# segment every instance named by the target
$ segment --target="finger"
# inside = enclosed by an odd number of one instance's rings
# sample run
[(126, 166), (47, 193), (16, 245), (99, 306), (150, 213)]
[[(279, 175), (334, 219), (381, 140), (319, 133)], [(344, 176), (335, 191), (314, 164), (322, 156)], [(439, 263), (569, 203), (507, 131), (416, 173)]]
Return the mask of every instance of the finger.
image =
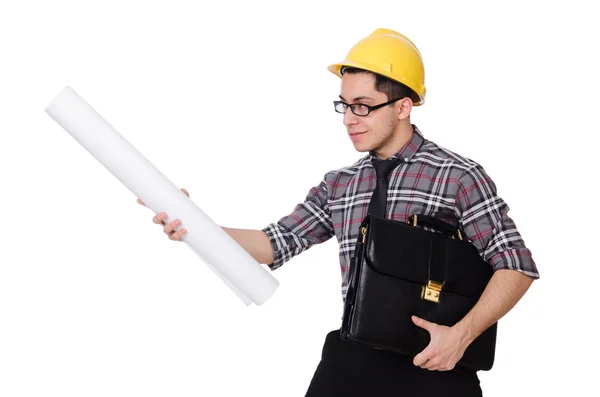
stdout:
[(156, 215), (152, 219), (154, 223), (162, 225), (165, 225), (165, 222), (164, 222), (167, 218), (167, 214), (163, 212)]
[(435, 370), (442, 371), (450, 371), (454, 369), (454, 365), (441, 365)]
[(439, 359), (437, 359), (434, 357), (430, 358), (426, 361), (426, 362), (419, 366), (422, 367), (420, 368), (431, 370), (438, 370), (440, 367)]
[(181, 241), (183, 236), (186, 232), (186, 229), (184, 228), (180, 229), (182, 230), (176, 231), (174, 232), (169, 235), (169, 239), (173, 240), (174, 241)]
[(431, 333), (433, 330), (436, 324), (427, 321), (421, 318), (414, 315), (412, 317), (413, 322), (418, 326), (426, 330)]
[(188, 229), (183, 228), (182, 229), (176, 232), (172, 233), (169, 237), (171, 240), (178, 241), (182, 241), (184, 235), (186, 234), (187, 230)]
[(181, 187), (182, 192), (186, 194), (188, 197), (190, 196), (189, 193), (186, 189), (182, 188)]
[(139, 199), (137, 199), (137, 203), (138, 203), (145, 206), (145, 204)]
[(443, 364), (441, 359), (433, 359), (431, 361), (430, 359), (426, 366), (426, 369), (430, 370), (441, 371), (448, 371), (453, 369), (455, 365), (451, 365)]
[(171, 235), (175, 228), (181, 224), (181, 221), (178, 219), (175, 220), (165, 225), (163, 229), (164, 231), (167, 235)]
[(426, 362), (432, 358), (429, 350), (427, 348), (415, 356), (413, 360), (413, 364), (416, 366), (420, 366), (422, 367)]

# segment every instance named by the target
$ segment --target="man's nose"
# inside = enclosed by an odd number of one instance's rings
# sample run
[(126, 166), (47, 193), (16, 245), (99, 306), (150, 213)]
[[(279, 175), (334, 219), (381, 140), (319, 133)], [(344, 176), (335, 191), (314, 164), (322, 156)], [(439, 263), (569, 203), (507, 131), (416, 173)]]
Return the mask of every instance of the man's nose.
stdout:
[(358, 123), (358, 116), (356, 116), (351, 110), (349, 106), (344, 113), (343, 122), (346, 127), (353, 125)]

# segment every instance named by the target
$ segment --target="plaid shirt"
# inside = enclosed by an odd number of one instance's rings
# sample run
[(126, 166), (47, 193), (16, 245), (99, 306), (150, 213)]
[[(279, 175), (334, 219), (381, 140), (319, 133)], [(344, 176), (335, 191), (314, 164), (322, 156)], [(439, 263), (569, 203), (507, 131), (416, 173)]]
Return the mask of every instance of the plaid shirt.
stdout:
[[(509, 207), (497, 194), (494, 182), (476, 162), (452, 152), (424, 138), (421, 132), (413, 125), (414, 132), (409, 142), (392, 157), (402, 157), (401, 163), (390, 173), (386, 215), (390, 219), (407, 222), (409, 216), (416, 213), (438, 217), (460, 228), (463, 233), (476, 247), (481, 255), (494, 269), (512, 269), (537, 279), (539, 275), (530, 251), (526, 246), (512, 219), (507, 214)], [(327, 172), (320, 184), (310, 189), (304, 202), (297, 205), (292, 213), (262, 229), (268, 236), (274, 251), (274, 261), (268, 268), (275, 270), (292, 258), (316, 244), (323, 243), (335, 235), (339, 243), (339, 260), (342, 276), (342, 299), (345, 299), (350, 274), (349, 266), (359, 232), (358, 228), (366, 213), (376, 182), (376, 177), (372, 161), (378, 159), (370, 153), (351, 166)]]

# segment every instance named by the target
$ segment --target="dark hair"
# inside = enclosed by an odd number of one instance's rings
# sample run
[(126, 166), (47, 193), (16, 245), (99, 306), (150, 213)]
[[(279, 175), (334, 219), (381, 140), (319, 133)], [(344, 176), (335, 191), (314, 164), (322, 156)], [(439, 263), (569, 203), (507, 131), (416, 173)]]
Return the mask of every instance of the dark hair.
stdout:
[(388, 100), (407, 97), (411, 98), (413, 102), (418, 102), (420, 97), (410, 88), (403, 84), (376, 73), (362, 69), (353, 67), (343, 67), (341, 71), (343, 73), (356, 74), (363, 73), (375, 75), (375, 89), (379, 92), (386, 94), (388, 98)]

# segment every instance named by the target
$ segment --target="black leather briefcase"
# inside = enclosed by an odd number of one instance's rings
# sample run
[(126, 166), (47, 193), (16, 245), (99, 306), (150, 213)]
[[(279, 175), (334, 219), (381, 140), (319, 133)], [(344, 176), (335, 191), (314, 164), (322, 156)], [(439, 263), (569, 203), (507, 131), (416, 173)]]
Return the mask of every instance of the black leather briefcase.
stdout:
[[(441, 325), (452, 326), (464, 317), (477, 302), (493, 274), (492, 266), (482, 259), (474, 245), (463, 238), (459, 230), (447, 223), (432, 217), (421, 215), (410, 216), (409, 224), (368, 214), (360, 225), (360, 232), (351, 264), (351, 273), (340, 332), (342, 339), (408, 355), (413, 357), (426, 348), (430, 340), (429, 332), (412, 323), (411, 316), (415, 315), (424, 319)], [(475, 370), (491, 370), (494, 361), (497, 327), (495, 322), (469, 345), (457, 366)]]

